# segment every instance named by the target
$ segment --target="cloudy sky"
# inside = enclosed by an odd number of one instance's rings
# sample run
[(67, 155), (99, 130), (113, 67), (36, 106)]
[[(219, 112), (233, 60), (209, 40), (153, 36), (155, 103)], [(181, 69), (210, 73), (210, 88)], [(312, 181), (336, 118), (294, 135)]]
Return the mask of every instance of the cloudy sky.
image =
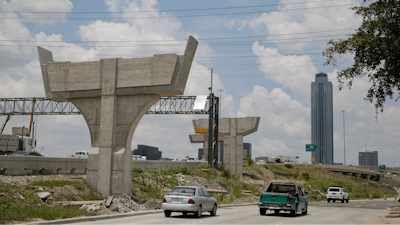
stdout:
[[(388, 100), (384, 113), (380, 113), (376, 123), (374, 105), (363, 100), (370, 83), (365, 79), (355, 79), (353, 89), (339, 91), (336, 76), (337, 70), (352, 65), (351, 55), (339, 59), (339, 67), (323, 66), (325, 59), (322, 54), (328, 40), (344, 38), (360, 25), (361, 19), (348, 8), (366, 4), (359, 0), (222, 0), (218, 1), (204, 0), (47, 0), (0, 0), (0, 98), (29, 97), (45, 97), (36, 46), (41, 46), (53, 52), (54, 60), (75, 62), (96, 60), (114, 57), (146, 57), (161, 53), (183, 53), (188, 36), (192, 35), (200, 41), (184, 95), (207, 95), (210, 84), (210, 67), (214, 66), (214, 90), (225, 90), (215, 94), (222, 97), (222, 117), (261, 116), (259, 131), (243, 138), (253, 144), (253, 156), (272, 156), (283, 155), (300, 156), (300, 162), (311, 161), (310, 153), (305, 153), (305, 145), (311, 142), (310, 103), (311, 83), (319, 72), (327, 73), (334, 88), (333, 98), (334, 132), (334, 162), (343, 162), (343, 110), (345, 110), (347, 164), (358, 164), (358, 152), (367, 150), (379, 150), (379, 163), (394, 167), (400, 160), (399, 148), (400, 104)], [(131, 145), (143, 144), (159, 147), (165, 157), (183, 158), (187, 155), (196, 156), (200, 144), (190, 144), (188, 135), (194, 133), (191, 120), (208, 117), (183, 115), (145, 115), (136, 129)], [(38, 116), (37, 121), (37, 136), (38, 148), (47, 156), (66, 156), (79, 150), (86, 151), (90, 150), (90, 137), (88, 128), (82, 116)], [(13, 116), (7, 126), (4, 133), (10, 133), (13, 126), (28, 126), (30, 117)], [(0, 124), (7, 118), (0, 116)]]

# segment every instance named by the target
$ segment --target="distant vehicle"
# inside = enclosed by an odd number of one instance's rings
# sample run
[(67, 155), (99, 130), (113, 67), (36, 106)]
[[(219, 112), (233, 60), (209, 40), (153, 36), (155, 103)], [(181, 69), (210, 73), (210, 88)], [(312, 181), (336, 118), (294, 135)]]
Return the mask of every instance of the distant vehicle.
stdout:
[(265, 164), (267, 163), (263, 160), (258, 160), (256, 163), (256, 164), (261, 165)]
[(188, 158), (187, 161), (190, 162), (194, 162), (198, 161), (197, 158)]
[(196, 217), (201, 217), (201, 212), (209, 212), (211, 216), (215, 216), (217, 211), (218, 204), (216, 199), (211, 196), (204, 188), (195, 186), (176, 186), (171, 192), (167, 194), (163, 197), (163, 201), (161, 205), (161, 209), (163, 209), (166, 217), (170, 217), (171, 212), (181, 212), (185, 217), (189, 213), (194, 213)]
[(284, 164), (286, 165), (287, 164), (291, 164), (291, 165), (295, 164), (295, 162), (290, 160), (285, 160)]
[(147, 157), (146, 156), (138, 155), (133, 155), (132, 158), (134, 160), (147, 160)]
[(292, 183), (282, 183), (274, 182), (269, 185), (267, 190), (261, 194), (260, 202), (258, 204), (259, 209), (261, 215), (265, 215), (267, 210), (273, 210), (277, 215), (281, 210), (286, 211), (290, 211), (291, 216), (295, 217), (297, 214), (297, 212), (302, 212), (303, 215), (307, 214), (308, 206), (308, 201), (305, 195), (309, 194), (307, 192), (303, 193), (303, 192), (299, 186)]
[(183, 162), (185, 162), (189, 161), (185, 158), (180, 160)]
[(85, 151), (78, 151), (73, 155), (68, 155), (67, 158), (77, 158), (88, 159), (88, 157), (89, 153)]
[(26, 151), (31, 152), (29, 151), (34, 151), (36, 147), (36, 141), (34, 138), (23, 136), (18, 135), (14, 135), (0, 134), (0, 143), (4, 143), (5, 144), (0, 144), (0, 155), (7, 155), (17, 151)]
[(330, 202), (332, 200), (334, 203), (336, 200), (340, 200), (343, 204), (345, 200), (347, 204), (349, 201), (349, 194), (343, 187), (339, 186), (332, 186), (327, 190), (327, 194), (326, 197), (328, 202)]
[(157, 160), (164, 161), (171, 161), (171, 159), (167, 158), (160, 158)]
[(178, 161), (180, 160), (176, 158), (172, 158), (171, 161)]
[(38, 152), (32, 151), (15, 151), (17, 152), (13, 152), (13, 153), (9, 155), (12, 156), (32, 156), (43, 157), (43, 155)]

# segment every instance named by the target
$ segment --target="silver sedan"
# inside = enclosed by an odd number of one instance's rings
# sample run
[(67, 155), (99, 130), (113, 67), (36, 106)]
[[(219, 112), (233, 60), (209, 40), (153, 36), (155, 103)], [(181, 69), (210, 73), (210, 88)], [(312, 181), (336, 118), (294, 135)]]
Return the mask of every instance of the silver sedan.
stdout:
[(194, 213), (196, 217), (201, 217), (201, 212), (210, 212), (211, 216), (215, 216), (217, 209), (217, 200), (210, 195), (205, 189), (201, 187), (191, 186), (176, 186), (171, 192), (167, 194), (163, 197), (163, 201), (161, 205), (161, 209), (163, 209), (166, 217), (170, 217), (171, 212), (180, 212), (184, 214), (182, 215), (187, 215), (187, 213)]

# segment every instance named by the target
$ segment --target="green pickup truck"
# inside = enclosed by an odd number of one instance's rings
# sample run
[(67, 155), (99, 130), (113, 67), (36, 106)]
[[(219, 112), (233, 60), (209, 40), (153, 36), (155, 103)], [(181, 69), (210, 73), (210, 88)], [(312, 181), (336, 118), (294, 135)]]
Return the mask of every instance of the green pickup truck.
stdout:
[(281, 210), (286, 211), (290, 211), (291, 216), (296, 216), (297, 212), (301, 212), (303, 215), (307, 214), (308, 202), (305, 195), (309, 194), (307, 192), (303, 193), (303, 192), (299, 186), (292, 183), (280, 183), (274, 182), (269, 185), (267, 190), (261, 194), (260, 202), (258, 204), (259, 209), (261, 215), (265, 215), (267, 210), (273, 210), (277, 215)]

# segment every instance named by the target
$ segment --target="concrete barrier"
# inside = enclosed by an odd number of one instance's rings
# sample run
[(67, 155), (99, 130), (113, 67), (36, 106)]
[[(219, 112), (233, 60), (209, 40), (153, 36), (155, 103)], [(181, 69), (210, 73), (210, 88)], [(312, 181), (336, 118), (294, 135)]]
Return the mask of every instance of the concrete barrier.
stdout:
[(190, 168), (192, 169), (204, 163), (208, 163), (206, 162), (192, 162), (172, 161), (167, 161), (149, 160), (133, 160), (132, 166), (137, 166), (144, 169), (157, 169), (169, 167), (174, 166), (180, 166)]
[[(0, 156), (0, 175), (39, 175), (62, 174), (87, 174), (87, 159), (67, 158), (36, 157), (10, 156)], [(143, 161), (137, 160), (133, 160), (132, 166), (137, 166), (146, 169), (156, 169), (174, 166), (181, 166), (190, 168), (194, 168), (202, 164), (208, 162), (192, 162), (170, 161), (144, 160)]]
[(55, 174), (86, 174), (87, 163), (87, 159), (65, 158), (36, 157), (12, 156), (0, 156), (0, 173), (3, 175), (29, 175), (36, 174), (40, 175)]

